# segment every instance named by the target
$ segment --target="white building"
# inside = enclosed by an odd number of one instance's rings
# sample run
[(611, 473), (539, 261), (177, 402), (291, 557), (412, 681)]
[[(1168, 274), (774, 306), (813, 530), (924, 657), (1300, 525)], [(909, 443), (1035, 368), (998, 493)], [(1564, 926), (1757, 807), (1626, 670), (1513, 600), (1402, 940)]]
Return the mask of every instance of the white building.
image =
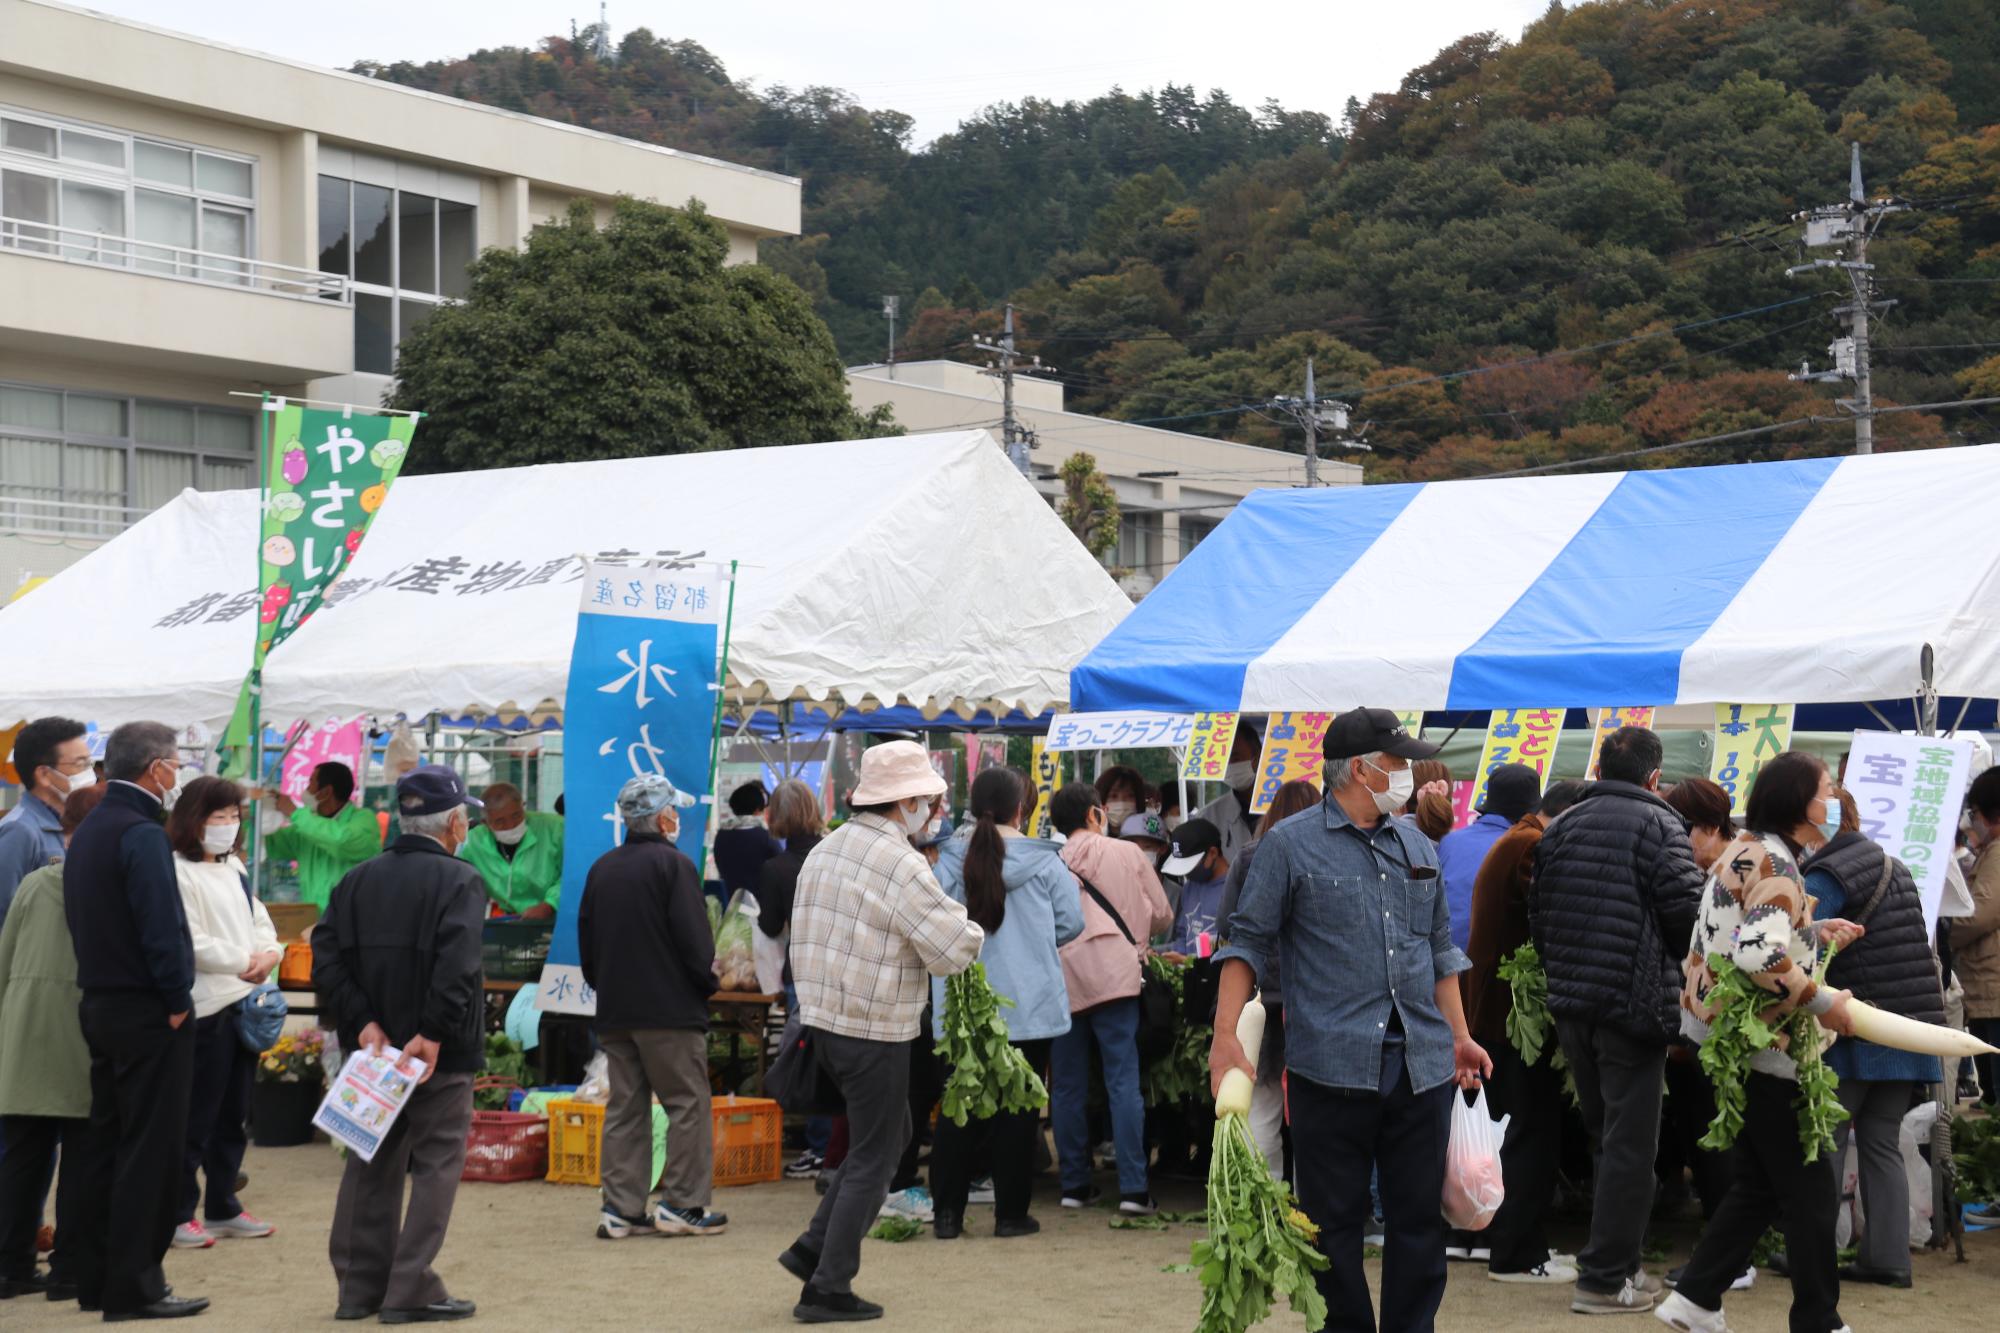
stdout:
[[(1074, 452), (1090, 452), (1118, 497), (1121, 513), (1120, 541), (1105, 563), (1131, 571), (1122, 582), (1128, 592), (1142, 597), (1253, 489), (1306, 485), (1303, 455), (1066, 411), (1061, 382), (1015, 375), (1015, 416), (1036, 438), (1030, 464), (1038, 487), (1055, 503), (1063, 490), (1054, 473)], [(1002, 389), (998, 379), (969, 364), (938, 360), (855, 367), (848, 371), (849, 390), (857, 410), (890, 405), (898, 424), (913, 432), (988, 427), (999, 437)], [(1318, 469), (1321, 485), (1360, 485), (1363, 468), (1351, 463), (1321, 461)]]
[(398, 338), (466, 287), (466, 265), (483, 247), (520, 245), (533, 225), (563, 213), (571, 200), (632, 195), (678, 206), (699, 199), (728, 230), (734, 262), (752, 262), (759, 238), (799, 232), (800, 190), (796, 179), (254, 52), (42, 0), (0, 0), (0, 604), (25, 576), (51, 574), (187, 487), (225, 489), (256, 484), (255, 419), (237, 390), (374, 405), (382, 397)]

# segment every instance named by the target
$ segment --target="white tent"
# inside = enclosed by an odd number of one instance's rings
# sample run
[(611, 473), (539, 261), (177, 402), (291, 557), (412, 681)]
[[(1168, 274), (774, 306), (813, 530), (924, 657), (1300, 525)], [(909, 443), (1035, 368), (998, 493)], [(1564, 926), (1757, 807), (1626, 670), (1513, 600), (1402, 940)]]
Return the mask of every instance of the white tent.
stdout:
[[(581, 560), (609, 554), (632, 565), (684, 557), (740, 562), (730, 649), (729, 698), (750, 704), (800, 698), (862, 708), (905, 703), (929, 710), (1040, 710), (1067, 701), (1067, 672), (1131, 609), (1128, 600), (982, 430), (887, 439), (409, 477), (398, 482), (331, 603), (274, 652), (265, 670), (265, 719), (276, 726), (302, 717), (526, 711), (563, 697), (580, 590)], [(54, 712), (112, 725), (139, 717), (222, 727), (249, 661), (256, 611), (258, 494), (188, 492), (0, 614), (0, 724)]]

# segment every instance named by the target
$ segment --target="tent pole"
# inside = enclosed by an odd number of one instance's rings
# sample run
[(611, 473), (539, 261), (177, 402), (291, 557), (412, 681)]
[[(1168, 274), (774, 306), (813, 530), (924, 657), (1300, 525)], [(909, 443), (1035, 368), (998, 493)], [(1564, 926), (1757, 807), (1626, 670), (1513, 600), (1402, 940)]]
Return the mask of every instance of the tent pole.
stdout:
[(1871, 702), (1865, 702), (1864, 706), (1881, 724), (1883, 729), (1892, 733), (1900, 730)]
[(1968, 695), (1962, 702), (1961, 706), (1947, 735), (1955, 735), (1959, 731), (1970, 708), (1972, 701), (1972, 697)]
[(1937, 736), (1939, 699), (1934, 682), (1934, 654), (1931, 646), (1927, 644), (1923, 647), (1920, 659), (1921, 685), (1917, 703), (1917, 733), (1924, 736)]
[[(253, 661), (248, 681), (249, 707), (247, 747), (250, 755), (249, 780), (254, 790), (261, 788), (264, 780), (262, 719), (261, 714), (261, 627), (253, 622)], [(252, 899), (261, 899), (264, 885), (261, 839), (261, 801), (252, 801), (248, 812), (250, 890)], [(269, 479), (270, 428), (269, 393), (262, 393), (258, 415), (260, 431), (259, 450), (259, 487), (260, 505), (270, 500)], [(262, 548), (259, 544), (256, 586), (261, 593), (264, 589)], [(258, 529), (261, 538), (263, 516), (260, 509)]]
[(726, 695), (730, 642), (733, 625), (733, 611), (737, 561), (731, 560), (729, 568), (729, 588), (727, 597), (716, 688), (716, 706), (712, 725), (711, 750), (708, 783), (711, 792), (707, 821), (711, 837), (703, 840), (700, 856), (697, 860), (698, 878), (705, 879), (707, 847), (712, 838), (719, 812), (715, 789), (719, 770), (720, 754), (721, 722)]

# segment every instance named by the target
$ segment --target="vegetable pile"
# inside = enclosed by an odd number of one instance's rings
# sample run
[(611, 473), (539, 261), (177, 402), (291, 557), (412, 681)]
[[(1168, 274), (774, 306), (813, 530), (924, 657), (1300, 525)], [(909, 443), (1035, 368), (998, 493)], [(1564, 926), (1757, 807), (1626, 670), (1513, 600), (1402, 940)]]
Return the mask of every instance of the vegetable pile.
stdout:
[[(1799, 1093), (1795, 1102), (1804, 1161), (1813, 1162), (1833, 1147), (1834, 1128), (1849, 1117), (1837, 1098), (1838, 1077), (1824, 1061), (1818, 1021), (1811, 1013), (1798, 1009), (1774, 1027), (1760, 1017), (1776, 998), (1721, 954), (1709, 954), (1708, 963), (1715, 980), (1707, 999), (1715, 1018), (1700, 1052), (1701, 1063), (1714, 1085), (1717, 1113), (1699, 1146), (1718, 1152), (1731, 1147), (1742, 1129), (1746, 1103), (1746, 1081), (1754, 1053), (1773, 1047), (1782, 1033), (1787, 1039), (1786, 1051), (1797, 1066)], [(1815, 979), (1821, 979), (1834, 951), (1829, 948), (1823, 957)]]
[(1185, 1004), (1185, 981), (1191, 962), (1172, 963), (1156, 955), (1149, 955), (1142, 966), (1167, 982), (1173, 993), (1175, 1011), (1180, 1019), (1172, 1046), (1167, 1052), (1144, 1065), (1141, 1073), (1142, 1098), (1146, 1106), (1179, 1105), (1184, 1099), (1207, 1100), (1210, 1094), (1207, 1057), (1213, 1030), (1210, 1025), (1190, 1023)]
[(531, 1071), (527, 1057), (518, 1043), (503, 1033), (489, 1033), (485, 1043), (485, 1073), (480, 1081), (488, 1086), (477, 1087), (474, 1094), (474, 1109), (490, 1111), (506, 1110), (512, 1087), (526, 1087), (531, 1082)]
[(1531, 1066), (1539, 1062), (1545, 1050), (1549, 1052), (1551, 1068), (1563, 1074), (1566, 1092), (1574, 1105), (1579, 1101), (1573, 1073), (1559, 1045), (1554, 1042), (1554, 1021), (1547, 1003), (1547, 977), (1536, 946), (1530, 942), (1522, 945), (1514, 954), (1500, 962), (1495, 975), (1510, 987), (1511, 1003), (1506, 1023), (1507, 1037), (1525, 1064)]
[(1957, 1193), (1960, 1200), (1967, 1202), (1990, 1202), (2000, 1198), (2000, 1121), (1988, 1116), (1975, 1119), (1955, 1114), (1951, 1123), (1951, 1141), (1958, 1182)]
[(995, 993), (988, 982), (983, 964), (976, 961), (962, 973), (946, 979), (941, 1038), (935, 1050), (951, 1070), (941, 1096), (941, 1112), (961, 1127), (973, 1118), (985, 1119), (1001, 1112), (1034, 1111), (1048, 1104), (1047, 1088), (1019, 1050), (1010, 1044), (1008, 1030), (999, 1010), (1013, 1007), (1012, 1001)]

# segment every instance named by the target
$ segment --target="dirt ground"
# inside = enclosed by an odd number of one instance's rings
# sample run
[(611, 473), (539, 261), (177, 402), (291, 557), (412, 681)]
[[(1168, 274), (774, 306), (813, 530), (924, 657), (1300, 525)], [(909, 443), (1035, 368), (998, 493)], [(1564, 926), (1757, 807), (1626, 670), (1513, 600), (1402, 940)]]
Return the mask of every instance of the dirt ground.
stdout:
[[(715, 1205), (730, 1214), (729, 1234), (711, 1239), (646, 1238), (610, 1243), (595, 1240), (596, 1190), (538, 1183), (462, 1186), (450, 1235), (438, 1265), (453, 1294), (478, 1301), (477, 1328), (542, 1332), (589, 1326), (740, 1331), (787, 1329), (798, 1286), (773, 1261), (802, 1227), (817, 1199), (810, 1184), (788, 1182), (720, 1191)], [(951, 1325), (983, 1330), (1191, 1328), (1199, 1298), (1194, 1277), (1160, 1270), (1185, 1260), (1197, 1228), (1179, 1225), (1166, 1233), (1112, 1230), (1106, 1211), (1066, 1212), (1056, 1206), (1053, 1176), (1041, 1179), (1035, 1210), (1045, 1229), (1039, 1236), (999, 1242), (990, 1235), (990, 1210), (975, 1208), (960, 1241), (866, 1242), (857, 1291), (888, 1306), (886, 1324), (931, 1331)], [(340, 1164), (329, 1147), (252, 1148), (245, 1204), (279, 1228), (269, 1240), (221, 1242), (211, 1250), (170, 1253), (167, 1276), (181, 1294), (210, 1296), (214, 1307), (187, 1330), (255, 1330), (332, 1324), (335, 1292), (326, 1257), (326, 1236)], [(2000, 1233), (1970, 1236), (1967, 1266), (1933, 1254), (1916, 1255), (1917, 1289), (1849, 1288), (1841, 1307), (1851, 1326), (1866, 1333), (1901, 1322), (1923, 1330), (1991, 1327), (2000, 1295)], [(1448, 1330), (1540, 1330), (1567, 1320), (1568, 1289), (1505, 1286), (1487, 1281), (1482, 1268), (1454, 1264), (1439, 1327)], [(1731, 1326), (1746, 1333), (1784, 1329), (1788, 1290), (1767, 1272), (1752, 1291), (1729, 1296)], [(0, 1305), (0, 1325), (10, 1333), (77, 1328), (86, 1322), (75, 1306), (19, 1299)], [(1198, 1186), (1169, 1184), (1159, 1191), (1167, 1208), (1199, 1208)], [(1267, 1327), (1296, 1330), (1303, 1323), (1286, 1312)], [(1682, 1235), (1670, 1262), (1682, 1261), (1690, 1236)], [(1575, 1233), (1559, 1229), (1558, 1244), (1574, 1249)]]

